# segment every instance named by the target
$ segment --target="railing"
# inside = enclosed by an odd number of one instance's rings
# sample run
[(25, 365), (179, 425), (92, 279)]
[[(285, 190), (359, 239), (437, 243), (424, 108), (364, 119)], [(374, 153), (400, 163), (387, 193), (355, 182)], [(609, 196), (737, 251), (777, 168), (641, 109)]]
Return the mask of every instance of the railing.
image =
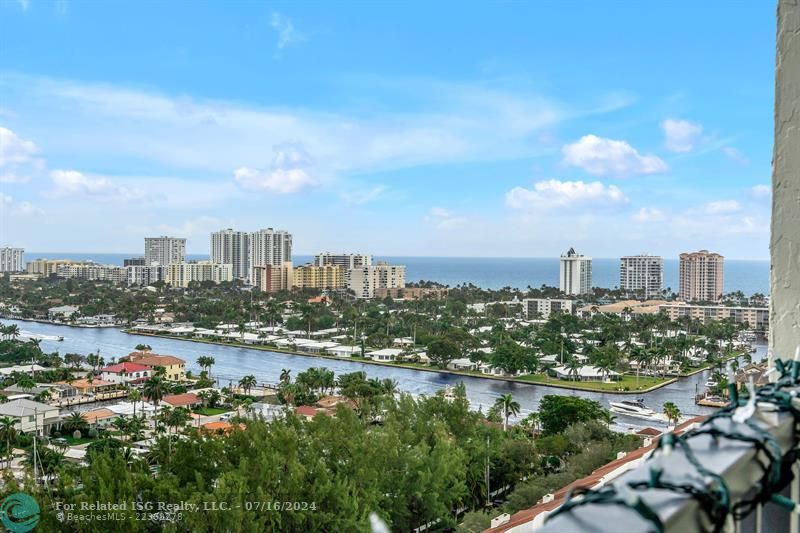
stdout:
[(798, 503), (800, 499), (800, 486), (797, 456), (798, 438), (797, 424), (800, 420), (800, 357), (793, 362), (775, 361), (779, 380), (756, 390), (752, 387), (748, 399), (741, 398), (731, 389), (731, 406), (714, 414), (699, 427), (676, 438), (671, 433), (662, 438), (657, 449), (647, 462), (604, 487), (571, 495), (562, 507), (552, 512), (541, 531), (551, 533), (604, 531), (634, 533), (655, 531), (678, 532), (717, 531), (799, 533)]

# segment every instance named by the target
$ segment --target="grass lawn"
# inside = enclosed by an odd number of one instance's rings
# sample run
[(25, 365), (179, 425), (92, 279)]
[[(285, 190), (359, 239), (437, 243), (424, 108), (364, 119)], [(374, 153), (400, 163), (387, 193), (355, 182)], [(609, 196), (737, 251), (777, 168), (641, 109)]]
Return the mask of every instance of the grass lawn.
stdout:
[(556, 385), (560, 385), (577, 389), (601, 391), (614, 391), (627, 390), (634, 392), (640, 390), (644, 390), (663, 383), (671, 378), (664, 379), (646, 376), (639, 376), (637, 385), (637, 377), (624, 375), (619, 381), (611, 383), (597, 382), (587, 382), (566, 380), (562, 380), (555, 378), (549, 378), (543, 374), (533, 374), (518, 377), (517, 379), (537, 383)]
[(195, 413), (205, 416), (212, 416), (222, 414), (230, 411), (229, 409), (205, 407), (206, 408), (199, 408), (194, 410)]

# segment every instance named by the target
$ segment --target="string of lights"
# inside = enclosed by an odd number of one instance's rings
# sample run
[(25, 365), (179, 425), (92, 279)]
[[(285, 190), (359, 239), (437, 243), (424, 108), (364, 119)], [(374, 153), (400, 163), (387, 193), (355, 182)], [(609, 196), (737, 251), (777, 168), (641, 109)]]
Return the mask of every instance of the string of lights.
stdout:
[[(595, 504), (627, 507), (649, 522), (657, 533), (663, 532), (664, 526), (657, 512), (641, 498), (642, 491), (657, 489), (688, 495), (696, 500), (708, 519), (707, 531), (722, 532), (734, 520), (742, 520), (762, 504), (772, 502), (789, 511), (800, 514), (800, 503), (778, 494), (794, 477), (792, 470), (800, 455), (796, 444), (785, 454), (771, 433), (760, 426), (753, 418), (757, 410), (763, 413), (789, 413), (793, 418), (795, 431), (800, 418), (800, 397), (795, 389), (800, 383), (800, 346), (793, 360), (785, 361), (776, 358), (774, 367), (769, 373), (778, 373), (778, 379), (756, 390), (751, 380), (748, 386), (748, 393), (740, 395), (731, 376), (728, 387), (730, 403), (707, 418), (701, 426), (678, 436), (671, 432), (662, 436), (649, 460), (649, 480), (621, 482), (595, 489), (577, 488), (569, 493), (564, 504), (549, 515), (547, 521), (586, 505)], [(722, 476), (705, 468), (693, 452), (691, 442), (701, 436), (710, 436), (713, 446), (719, 446), (722, 439), (751, 445), (764, 472), (751, 496), (733, 503), (728, 486)], [(681, 453), (694, 470), (677, 481), (672, 473), (665, 477), (664, 460), (675, 452)]]

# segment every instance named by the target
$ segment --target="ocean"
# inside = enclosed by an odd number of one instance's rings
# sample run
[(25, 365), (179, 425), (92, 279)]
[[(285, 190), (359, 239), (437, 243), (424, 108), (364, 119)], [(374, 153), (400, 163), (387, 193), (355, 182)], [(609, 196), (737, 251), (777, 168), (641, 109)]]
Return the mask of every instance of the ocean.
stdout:
[[(538, 287), (542, 285), (559, 286), (559, 258), (469, 258), (447, 257), (403, 257), (375, 256), (375, 260), (383, 260), (396, 264), (407, 265), (406, 280), (410, 282), (422, 280), (433, 281), (452, 286), (464, 283), (471, 283), (479, 287), (489, 289)], [(725, 260), (724, 292), (741, 291), (747, 296), (756, 293), (769, 294), (769, 260)], [(141, 254), (55, 253), (26, 252), (26, 261), (37, 258), (89, 260), (104, 264), (122, 265), (124, 259)], [(613, 288), (619, 284), (619, 260), (612, 258), (594, 258), (593, 263), (593, 285), (598, 287)], [(678, 291), (678, 259), (664, 259), (664, 287)], [(313, 260), (313, 255), (294, 255), (294, 264), (298, 265)], [(186, 258), (200, 260), (209, 258), (206, 254), (188, 254)]]

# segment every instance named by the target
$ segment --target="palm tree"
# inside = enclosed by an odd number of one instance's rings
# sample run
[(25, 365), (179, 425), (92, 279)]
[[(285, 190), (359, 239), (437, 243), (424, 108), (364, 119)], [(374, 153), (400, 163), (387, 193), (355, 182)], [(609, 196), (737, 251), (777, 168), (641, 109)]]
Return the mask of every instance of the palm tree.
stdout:
[(70, 432), (73, 432), (78, 430), (82, 430), (86, 428), (87, 424), (85, 420), (82, 416), (80, 412), (71, 412), (67, 417), (62, 423), (62, 428)]
[(14, 417), (4, 416), (0, 418), (0, 433), (5, 441), (6, 445), (7, 460), (6, 463), (6, 469), (10, 468), (11, 460), (11, 450), (12, 452), (11, 444), (13, 440), (15, 442), (18, 433), (16, 427), (17, 420)]
[(137, 389), (130, 389), (127, 396), (128, 400), (133, 403), (133, 417), (136, 418), (136, 406), (137, 402), (141, 401), (142, 396), (141, 392)]
[(504, 417), (503, 430), (507, 431), (508, 421), (510, 416), (516, 416), (520, 410), (520, 404), (514, 400), (511, 394), (503, 394), (496, 400), (495, 405), (499, 407)]
[(578, 379), (579, 372), (582, 367), (581, 363), (578, 361), (577, 357), (572, 357), (565, 365), (569, 372), (569, 374), (574, 381)]
[(254, 375), (247, 375), (240, 379), (239, 384), (240, 388), (241, 388), (246, 392), (244, 393), (249, 395), (250, 391), (257, 383), (257, 381)]
[(388, 378), (382, 380), (382, 388), (385, 393), (389, 396), (393, 396), (399, 391), (398, 381)]
[(211, 366), (215, 364), (215, 359), (210, 356), (201, 356), (197, 358), (197, 363), (200, 368), (210, 373)]
[(157, 408), (159, 403), (163, 398), (167, 389), (166, 384), (161, 377), (152, 377), (145, 382), (143, 389), (143, 395), (148, 400)]
[(282, 369), (281, 372), (279, 379), (280, 382), (283, 383), (289, 382), (291, 378), (290, 376), (291, 370), (289, 369)]
[(672, 402), (666, 402), (663, 406), (663, 411), (667, 418), (668, 422), (672, 422), (677, 423), (681, 417), (681, 413), (678, 407)]
[(176, 433), (178, 432), (178, 428), (184, 426), (188, 420), (192, 419), (191, 418), (187, 409), (185, 408), (179, 407), (174, 409), (173, 409), (167, 414), (165, 422), (167, 426), (174, 428)]

